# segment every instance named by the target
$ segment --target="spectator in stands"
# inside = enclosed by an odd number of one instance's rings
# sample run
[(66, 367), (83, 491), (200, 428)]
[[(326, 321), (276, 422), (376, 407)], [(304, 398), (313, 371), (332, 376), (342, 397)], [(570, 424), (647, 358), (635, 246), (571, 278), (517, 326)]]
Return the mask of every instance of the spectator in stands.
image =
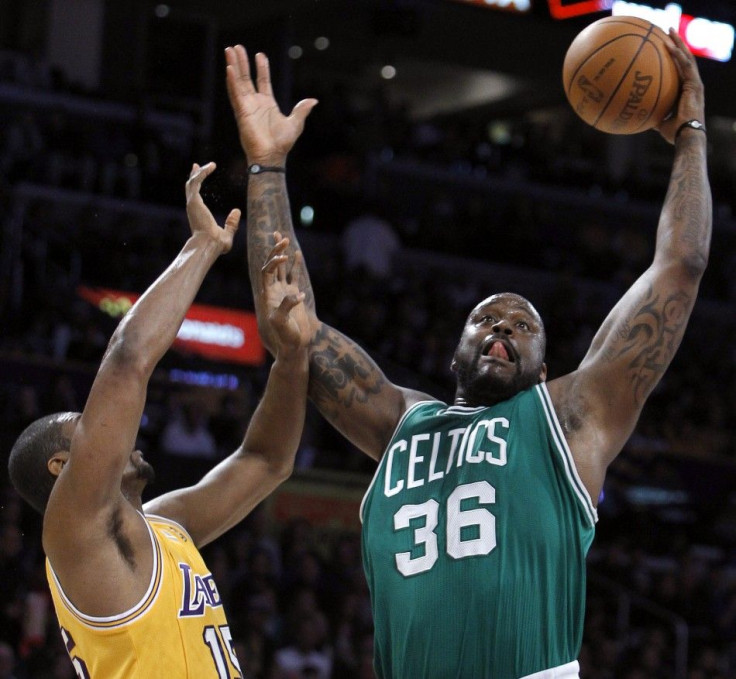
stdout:
[(0, 641), (0, 679), (16, 679), (16, 675), (14, 673), (16, 666), (16, 657), (12, 646), (4, 641)]
[(401, 246), (400, 240), (394, 228), (387, 218), (381, 215), (378, 210), (367, 209), (348, 222), (342, 234), (341, 241), (345, 268), (350, 272), (361, 270), (377, 281), (389, 281), (393, 274), (394, 260)]
[(203, 476), (217, 457), (217, 448), (215, 440), (208, 426), (208, 417), (203, 407), (190, 399), (176, 405), (161, 434), (159, 459), (168, 488), (175, 488), (190, 485)]
[(304, 678), (321, 679), (330, 679), (332, 670), (332, 654), (331, 649), (326, 643), (327, 630), (324, 617), (316, 612), (305, 614), (297, 620), (295, 635), (291, 643), (276, 651), (274, 658), (275, 671), (273, 679), (300, 679)]

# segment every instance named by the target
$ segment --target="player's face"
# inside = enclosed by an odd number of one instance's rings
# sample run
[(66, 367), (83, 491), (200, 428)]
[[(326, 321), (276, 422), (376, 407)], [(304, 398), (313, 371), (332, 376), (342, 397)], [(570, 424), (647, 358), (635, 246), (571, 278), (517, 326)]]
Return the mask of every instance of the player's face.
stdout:
[(546, 375), (546, 368), (544, 364), (545, 336), (543, 324), (539, 315), (532, 305), (524, 298), (510, 293), (501, 293), (490, 297), (478, 304), (469, 315), (453, 359), (452, 368), (457, 372), (458, 394), (470, 405), (489, 405), (506, 399), (542, 381)]
[[(121, 488), (125, 494), (140, 494), (145, 486), (155, 480), (155, 473), (152, 465), (145, 460), (140, 450), (133, 450), (130, 455), (122, 476), (121, 483)], [(68, 420), (63, 425), (63, 430), (64, 435), (70, 442), (73, 437), (76, 428), (81, 417), (81, 413), (70, 414)]]

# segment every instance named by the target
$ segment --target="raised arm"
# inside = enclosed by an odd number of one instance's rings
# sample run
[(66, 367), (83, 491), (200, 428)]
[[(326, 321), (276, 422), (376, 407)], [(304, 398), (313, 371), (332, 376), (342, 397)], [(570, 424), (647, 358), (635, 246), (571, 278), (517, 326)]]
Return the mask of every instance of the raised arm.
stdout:
[(673, 44), (670, 50), (682, 78), (682, 90), (675, 116), (660, 126), (661, 135), (675, 146), (673, 168), (658, 226), (653, 263), (625, 294), (610, 313), (596, 335), (588, 352), (577, 371), (550, 383), (550, 392), (584, 481), (595, 499), (602, 485), (606, 467), (620, 451), (633, 430), (646, 400), (670, 364), (683, 337), (708, 260), (712, 221), (712, 204), (707, 172), (707, 140), (703, 131), (682, 124), (693, 120), (704, 121), (704, 92), (695, 59), (676, 33), (670, 31)]
[[(259, 165), (267, 170), (257, 175), (249, 175), (248, 192), (247, 222), (252, 228), (247, 229), (247, 242), (249, 277), (254, 290), (260, 279), (262, 267), (273, 247), (273, 232), (277, 231), (288, 237), (291, 245), (286, 253), (293, 256), (298, 246), (293, 227), (285, 177), (287, 155), (303, 130), (306, 118), (317, 103), (316, 99), (306, 99), (298, 102), (288, 117), (282, 114), (274, 97), (270, 79), (269, 61), (264, 53), (255, 55), (258, 76), (255, 84), (251, 77), (248, 55), (243, 47), (239, 45), (225, 49), (227, 91), (237, 124), (241, 144), (249, 166)], [(272, 330), (264, 320), (269, 316), (263, 305), (265, 298), (254, 294), (260, 333), (266, 347), (274, 353)], [(315, 313), (314, 296), (306, 267), (301, 267), (299, 289), (304, 293), (307, 310)]]
[[(50, 560), (72, 600), (87, 613), (103, 615), (103, 611), (119, 612), (126, 602), (136, 601), (124, 578), (137, 582), (129, 567), (138, 565), (138, 558), (151, 561), (150, 544), (144, 524), (135, 511), (141, 498), (124, 497), (121, 489), (124, 473), (133, 473), (129, 465), (139, 463), (133, 452), (145, 400), (148, 381), (157, 363), (173, 342), (186, 313), (211, 266), (220, 255), (230, 249), (240, 216), (237, 210), (230, 212), (224, 228), (219, 227), (202, 200), (199, 192), (202, 182), (215, 168), (213, 163), (201, 168), (195, 164), (186, 186), (187, 210), (192, 234), (179, 254), (122, 319), (112, 336), (82, 413), (72, 432), (68, 459), (59, 463), (61, 470), (50, 497), (44, 520), (43, 543)], [(120, 577), (119, 587), (111, 594), (104, 587), (90, 588), (89, 581), (104, 583), (104, 577)], [(144, 567), (135, 572), (151, 574)]]
[[(309, 395), (323, 416), (360, 449), (375, 459), (380, 457), (405, 409), (414, 402), (428, 396), (393, 385), (366, 352), (353, 341), (333, 328), (318, 320), (313, 292), (305, 266), (298, 271), (299, 287), (305, 294), (305, 304), (311, 323)], [(287, 155), (302, 132), (307, 115), (317, 102), (312, 98), (297, 103), (289, 116), (282, 115), (273, 96), (268, 61), (264, 54), (256, 54), (256, 80), (252, 79), (247, 55), (242, 45), (226, 49), (228, 93), (238, 127), (240, 141), (249, 164), (272, 168), (285, 168)], [(275, 231), (287, 239), (284, 252), (292, 257), (299, 249), (291, 218), (285, 172), (267, 171), (248, 175), (247, 237), (249, 272), (253, 286), (258, 279), (261, 264), (274, 243), (273, 236)], [(263, 298), (256, 300), (256, 310), (264, 343), (272, 351), (270, 334), (263, 322), (267, 312)]]
[(303, 303), (304, 294), (299, 292), (297, 282), (287, 278), (287, 256), (274, 249), (259, 274), (261, 296), (267, 299), (270, 310), (267, 321), (276, 345), (276, 354), (262, 398), (251, 419), (241, 446), (231, 455), (216, 466), (195, 486), (171, 492), (146, 504), (144, 511), (174, 519), (185, 526), (198, 546), (208, 543), (239, 522), (291, 474), (295, 457), (302, 434), (307, 400), (309, 323)]

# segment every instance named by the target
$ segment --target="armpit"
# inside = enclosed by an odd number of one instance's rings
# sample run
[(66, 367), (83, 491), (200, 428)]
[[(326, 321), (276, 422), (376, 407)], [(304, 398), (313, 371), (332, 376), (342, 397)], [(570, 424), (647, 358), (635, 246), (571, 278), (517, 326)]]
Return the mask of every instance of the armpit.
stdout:
[(575, 382), (571, 380), (569, 385), (561, 386), (550, 383), (549, 388), (552, 395), (556, 413), (561, 427), (567, 439), (573, 434), (582, 430), (591, 413), (591, 406), (589, 402), (579, 391)]
[(124, 559), (134, 571), (137, 566), (134, 550), (131, 542), (129, 538), (125, 533), (123, 529), (124, 521), (123, 523), (122, 509), (119, 505), (110, 515), (109, 526), (109, 531), (117, 547)]

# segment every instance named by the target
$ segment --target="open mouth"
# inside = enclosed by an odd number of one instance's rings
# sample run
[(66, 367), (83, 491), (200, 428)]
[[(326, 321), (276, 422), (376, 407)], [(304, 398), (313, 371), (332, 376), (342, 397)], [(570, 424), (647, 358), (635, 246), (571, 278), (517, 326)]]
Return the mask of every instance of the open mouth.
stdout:
[(488, 342), (482, 349), (482, 355), (493, 358), (497, 358), (514, 363), (515, 359), (514, 355), (510, 347), (500, 340), (494, 339)]

